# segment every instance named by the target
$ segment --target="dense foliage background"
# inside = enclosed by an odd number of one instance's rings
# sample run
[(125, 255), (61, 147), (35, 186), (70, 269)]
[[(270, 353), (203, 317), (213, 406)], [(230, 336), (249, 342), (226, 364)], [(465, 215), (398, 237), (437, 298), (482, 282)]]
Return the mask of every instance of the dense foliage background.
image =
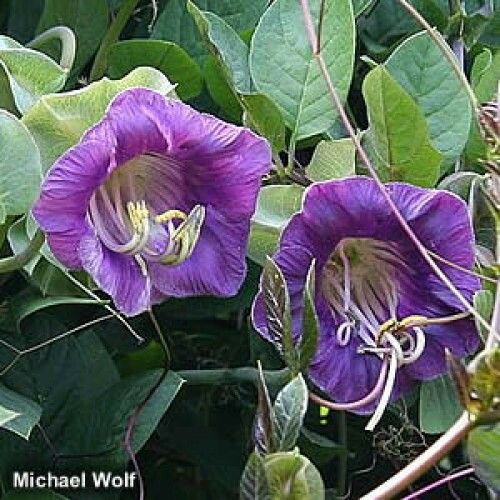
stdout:
[[(266, 254), (273, 254), (281, 228), (299, 207), (305, 184), (365, 172), (330, 100), (307, 39), (298, 0), (139, 0), (0, 0), (0, 50), (0, 106), (11, 114), (0, 114), (0, 242), (3, 256), (21, 253), (37, 228), (28, 212), (38, 193), (41, 178), (56, 158), (77, 141), (85, 129), (99, 120), (114, 94), (131, 86), (145, 86), (167, 94), (173, 81), (177, 96), (197, 109), (252, 128), (272, 142), (276, 169), (264, 182), (254, 219), (248, 253), (248, 275), (238, 295), (231, 299), (199, 298), (166, 301), (153, 310), (167, 340), (172, 369), (137, 416), (132, 441), (144, 479), (147, 499), (221, 499), (238, 497), (240, 477), (252, 448), (252, 430), (257, 401), (256, 371), (223, 371), (227, 368), (254, 367), (259, 359), (266, 371), (284, 368), (276, 351), (256, 334), (248, 319)], [(117, 318), (91, 323), (112, 306), (83, 273), (70, 273), (58, 264), (45, 248), (23, 268), (0, 274), (0, 488), (4, 498), (25, 498), (10, 491), (13, 470), (72, 472), (83, 470), (134, 470), (123, 445), (130, 416), (152, 390), (165, 365), (165, 354), (148, 314), (126, 320), (145, 341), (141, 344)], [(394, 0), (327, 0), (322, 27), (322, 52), (341, 97), (382, 179), (453, 190), (469, 202), (482, 259), (481, 272), (495, 278), (491, 257), (495, 249), (495, 228), (482, 187), (486, 171), (487, 147), (478, 130), (467, 87), (431, 36)], [(375, 434), (364, 431), (367, 418), (310, 405), (297, 444), (302, 452), (319, 469), (329, 498), (358, 498), (406, 464), (448, 428), (462, 411), (450, 376), (423, 384), (388, 410)], [(495, 99), (500, 71), (500, 2), (415, 0), (411, 3), (463, 58), (463, 68), (479, 103)], [(441, 497), (488, 498), (487, 490), (476, 476), (471, 475), (439, 490)], [(24, 47), (35, 36), (54, 26), (68, 26), (77, 39), (75, 64), (67, 67), (68, 34), (36, 40), (32, 47), (49, 55), (54, 61)], [(460, 446), (421, 480), (424, 485), (469, 463), (466, 446)], [(476, 298), (476, 307), (488, 320), (493, 305), (494, 285), (488, 282)], [(65, 492), (38, 498), (95, 498), (97, 493)], [(136, 498), (138, 490), (100, 492), (103, 498)], [(268, 385), (273, 398), (286, 380), (278, 377)], [(309, 2), (316, 20), (320, 9), (320, 1)], [(64, 92), (84, 88), (77, 95)], [(498, 426), (493, 439), (499, 444)], [(498, 472), (498, 452), (493, 477)]]

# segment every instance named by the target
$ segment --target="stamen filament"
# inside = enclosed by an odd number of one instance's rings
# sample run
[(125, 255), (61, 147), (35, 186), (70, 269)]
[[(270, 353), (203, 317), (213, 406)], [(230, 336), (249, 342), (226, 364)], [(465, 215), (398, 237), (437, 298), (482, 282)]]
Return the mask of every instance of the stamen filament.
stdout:
[(378, 380), (374, 387), (367, 395), (360, 399), (352, 402), (344, 403), (336, 403), (322, 398), (311, 391), (309, 391), (309, 398), (319, 404), (333, 410), (344, 410), (348, 411), (357, 409), (367, 405), (377, 398), (383, 388), (389, 364), (389, 359), (386, 355), (383, 360)]
[(365, 429), (369, 431), (373, 431), (375, 427), (381, 419), (384, 412), (390, 400), (391, 395), (393, 390), (396, 378), (396, 374), (398, 366), (398, 361), (396, 352), (392, 351), (394, 352), (390, 356), (389, 369), (385, 386), (381, 397), (376, 409), (365, 428)]

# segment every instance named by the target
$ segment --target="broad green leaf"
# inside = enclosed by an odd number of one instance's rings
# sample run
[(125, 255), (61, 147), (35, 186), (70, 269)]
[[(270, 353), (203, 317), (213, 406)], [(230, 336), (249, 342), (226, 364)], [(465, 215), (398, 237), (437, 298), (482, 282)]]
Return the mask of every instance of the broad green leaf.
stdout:
[(251, 259), (264, 266), (266, 256), (271, 255), (275, 252), (282, 230), (288, 222), (293, 214), (297, 212), (301, 209), (302, 199), (304, 188), (296, 185), (275, 185), (263, 187), (260, 191), (257, 202), (256, 210), (253, 217), (247, 254)]
[[(475, 292), (473, 298), (473, 304), (476, 311), (489, 323), (493, 309), (494, 303), (494, 297), (493, 293), (489, 290), (480, 290)], [(480, 334), (484, 342), (488, 335), (488, 330), (481, 324), (476, 319), (476, 327)]]
[[(169, 0), (166, 6), (158, 18), (153, 29), (152, 38), (168, 40), (175, 42), (187, 51), (201, 65), (206, 57), (207, 53), (199, 33), (191, 16), (187, 11), (186, 0)], [(237, 33), (254, 27), (268, 3), (268, 0), (195, 0), (196, 5), (200, 10), (212, 12), (227, 22)]]
[(285, 128), (281, 112), (271, 99), (263, 94), (246, 94), (241, 96), (244, 108), (243, 121), (245, 125), (264, 137), (268, 139), (274, 152), (278, 153), (285, 148)]
[(469, 458), (474, 468), (476, 473), (484, 483), (496, 493), (500, 494), (500, 453), (498, 452), (500, 448), (500, 423), (493, 426), (481, 426), (477, 427), (470, 432), (468, 436), (468, 450)]
[(121, 41), (112, 46), (108, 58), (108, 75), (114, 79), (122, 78), (132, 70), (140, 66), (148, 66), (156, 68), (166, 75), (172, 83), (177, 84), (176, 92), (182, 100), (188, 100), (200, 94), (203, 86), (203, 79), (200, 68), (188, 54), (180, 47), (174, 43), (157, 40), (150, 40), (138, 39)]
[[(337, 114), (333, 107), (326, 85), (313, 54), (305, 27), (300, 3), (295, 0), (277, 0), (272, 3), (259, 22), (252, 41), (250, 55), (250, 67), (253, 80), (258, 90), (272, 98), (282, 112), (285, 122), (292, 132), (292, 142), (327, 131), (335, 122)], [(351, 2), (347, 0), (326, 0), (324, 14), (321, 51), (333, 82), (342, 100), (346, 98), (352, 76), (354, 57), (354, 19)], [(320, 0), (310, 2), (313, 18), (318, 21)]]
[(273, 500), (280, 500), (285, 498), (288, 500), (324, 500), (325, 496), (324, 485), (320, 473), (308, 459), (295, 450), (290, 452), (280, 452), (269, 455), (265, 458), (264, 467), (267, 480), (270, 497)]
[(11, 390), (0, 384), (0, 427), (8, 430), (18, 435), (27, 440), (33, 428), (38, 422), (40, 418), (42, 409), (37, 403)]
[(32, 49), (26, 48), (11, 38), (0, 35), (0, 107), (16, 112), (24, 113), (43, 95), (58, 91), (64, 86), (67, 76), (67, 72), (48, 56)]
[[(156, 370), (124, 378), (110, 387), (97, 398), (90, 402), (75, 415), (67, 425), (61, 440), (64, 444), (66, 453), (95, 454), (96, 450), (109, 450), (108, 454), (101, 458), (95, 457), (93, 463), (110, 464), (121, 467), (127, 463), (128, 457), (123, 448), (124, 435), (130, 418), (136, 408), (144, 399), (162, 374), (162, 370)], [(174, 372), (170, 371), (137, 417), (131, 443), (135, 452), (139, 451), (156, 428), (161, 418), (167, 410), (185, 381)]]
[(226, 119), (237, 123), (241, 121), (242, 110), (239, 102), (232, 89), (224, 72), (222, 62), (210, 54), (206, 59), (204, 64), (203, 73), (208, 91), (213, 100), (220, 108), (220, 114)]
[[(117, 380), (118, 376), (114, 363), (99, 339), (90, 328), (78, 334), (70, 335), (48, 343), (43, 347), (21, 357), (2, 377), (2, 382), (10, 389), (40, 404), (43, 408), (42, 423), (51, 437), (59, 441), (59, 432), (69, 421), (73, 411), (78, 412), (82, 404), (97, 397)], [(32, 348), (48, 341), (78, 325), (73, 322), (70, 326), (43, 311), (24, 319), (23, 329), (7, 336), (2, 335), (2, 339), (21, 350)], [(5, 367), (13, 358), (13, 352), (3, 347), (0, 350), (0, 367)]]
[(247, 462), (240, 481), (240, 500), (270, 500), (270, 498), (267, 486), (267, 481), (264, 469), (264, 459), (255, 452), (252, 452)]
[[(42, 32), (52, 27), (61, 25), (69, 27), (75, 34), (77, 41), (77, 47), (75, 61), (72, 70), (72, 75), (79, 76), (81, 72), (92, 56), (96, 51), (107, 29), (109, 16), (107, 4), (104, 0), (46, 0), (44, 9), (37, 28), (38, 33)], [(50, 52), (58, 51), (57, 43), (50, 47)]]
[(14, 38), (24, 44), (33, 38), (38, 21), (43, 10), (45, 0), (16, 0), (12, 2), (9, 2), (9, 10), (8, 27), (7, 32)]
[(420, 428), (423, 432), (431, 434), (440, 434), (446, 432), (462, 413), (463, 409), (458, 398), (455, 386), (452, 380), (448, 374), (443, 374), (432, 380), (422, 382), (420, 389), (420, 405), (419, 410)]
[(363, 83), (363, 93), (368, 110), (370, 129), (368, 138), (374, 151), (374, 159), (377, 170), (384, 181), (399, 180), (426, 187), (434, 186), (438, 178), (442, 156), (432, 145), (429, 139), (428, 128), (424, 116), (413, 100), (382, 66), (378, 66), (367, 75)]
[(31, 132), (40, 150), (44, 173), (61, 154), (78, 142), (85, 131), (101, 119), (109, 103), (119, 92), (132, 87), (148, 87), (165, 95), (173, 90), (173, 86), (161, 72), (155, 69), (145, 67), (136, 69), (121, 80), (109, 80), (105, 78), (80, 90), (45, 96), (36, 103), (23, 118), (23, 122)]
[(208, 44), (213, 46), (212, 51), (219, 55), (224, 64), (226, 70), (231, 75), (231, 79), (236, 91), (245, 93), (253, 91), (248, 63), (248, 47), (234, 30), (221, 18), (212, 12), (200, 10), (193, 1), (188, 0), (187, 4), (188, 12), (192, 15), (195, 22), (202, 37)]
[(95, 300), (81, 297), (65, 296), (47, 296), (45, 297), (31, 292), (18, 295), (9, 302), (9, 308), (11, 316), (18, 328), (20, 328), (21, 323), (24, 319), (40, 310), (60, 305), (64, 305), (66, 306), (74, 304), (89, 305), (95, 305), (101, 303)]
[(312, 159), (306, 169), (307, 176), (314, 181), (323, 181), (333, 179), (339, 179), (355, 175), (355, 147), (351, 139), (347, 138), (333, 141), (323, 141), (319, 142), (314, 151)]
[[(210, 51), (218, 61), (208, 58), (205, 67), (205, 74), (209, 90), (216, 103), (220, 105), (229, 116), (239, 118), (241, 111), (240, 106), (244, 109), (243, 122), (250, 128), (269, 140), (275, 152), (283, 150), (285, 146), (285, 128), (281, 114), (278, 108), (266, 95), (256, 93), (252, 81), (249, 68), (249, 48), (230, 25), (213, 13), (201, 11), (193, 2), (189, 0), (188, 9), (196, 23), (202, 37)], [(208, 71), (213, 68), (217, 70), (216, 79), (214, 71)], [(226, 79), (226, 86), (221, 80)]]
[(304, 305), (301, 338), (299, 346), (299, 355), (301, 371), (306, 371), (316, 351), (319, 334), (319, 321), (316, 313), (315, 304), (315, 262), (314, 260), (309, 269), (304, 289), (303, 298)]
[[(369, 53), (379, 60), (387, 56), (397, 43), (411, 34), (421, 29), (419, 25), (403, 6), (391, 0), (379, 0), (373, 9), (360, 18), (359, 25), (360, 37), (366, 46)], [(430, 24), (437, 27), (441, 32), (448, 28), (449, 8), (447, 0), (412, 0), (411, 3)]]
[(460, 155), (467, 141), (472, 117), (472, 111), (469, 97), (466, 89), (446, 57), (427, 32), (420, 32), (406, 39), (392, 54), (386, 62), (385, 66), (391, 75), (414, 100), (424, 115), (427, 123), (432, 144), (443, 156), (445, 166), (451, 165)]
[(308, 404), (308, 392), (306, 384), (300, 372), (296, 377), (289, 382), (279, 393), (273, 406), (274, 414), (274, 429), (275, 435), (274, 442), (278, 451), (291, 451), (295, 446), (301, 430)]
[(37, 196), (41, 181), (41, 170), (40, 153), (29, 131), (23, 123), (6, 111), (0, 109), (0, 223), (4, 223), (7, 215), (19, 215), (29, 210)]

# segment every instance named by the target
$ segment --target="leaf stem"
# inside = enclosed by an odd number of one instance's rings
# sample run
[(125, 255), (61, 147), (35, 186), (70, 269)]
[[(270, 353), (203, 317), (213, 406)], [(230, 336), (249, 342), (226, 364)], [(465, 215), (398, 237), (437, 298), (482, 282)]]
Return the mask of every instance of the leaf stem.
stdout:
[(65, 26), (56, 26), (45, 31), (26, 44), (27, 47), (34, 48), (38, 47), (44, 44), (49, 40), (57, 38), (61, 41), (61, 53), (59, 65), (67, 72), (69, 73), (74, 63), (76, 52), (76, 41), (75, 36), (72, 30)]
[(109, 51), (112, 45), (117, 41), (129, 18), (134, 11), (139, 1), (140, 0), (124, 0), (119, 10), (111, 24), (107, 32), (102, 40), (94, 61), (90, 74), (90, 80), (91, 82), (102, 78), (106, 70)]
[(412, 462), (385, 482), (361, 498), (361, 500), (380, 500), (394, 497), (409, 486), (413, 482), (424, 474), (436, 464), (441, 459), (449, 453), (468, 433), (474, 425), (470, 418), (468, 412), (464, 412), (454, 425), (432, 445)]
[(32, 260), (38, 253), (44, 242), (45, 237), (41, 230), (37, 230), (35, 234), (23, 251), (15, 255), (1, 259), (0, 260), (0, 273), (8, 273), (22, 268)]

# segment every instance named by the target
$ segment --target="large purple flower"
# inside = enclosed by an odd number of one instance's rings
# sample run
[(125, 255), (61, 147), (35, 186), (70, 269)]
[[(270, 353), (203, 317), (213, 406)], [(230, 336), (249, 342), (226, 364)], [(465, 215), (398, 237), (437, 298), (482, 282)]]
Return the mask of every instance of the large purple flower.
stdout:
[[(478, 346), (478, 337), (473, 322), (462, 313), (463, 306), (431, 270), (402, 229), (373, 180), (362, 176), (312, 185), (306, 193), (301, 212), (295, 215), (283, 232), (275, 260), (282, 270), (289, 289), (295, 342), (301, 334), (302, 295), (309, 266), (316, 258), (316, 291), (315, 302), (320, 324), (320, 337), (317, 353), (310, 367), (310, 377), (318, 387), (336, 401), (343, 403), (365, 400), (366, 404), (354, 408), (360, 413), (372, 412), (382, 392), (394, 399), (412, 387), (416, 381), (430, 379), (446, 371), (445, 347), (459, 357), (472, 352)], [(474, 239), (466, 206), (458, 197), (446, 192), (419, 188), (400, 183), (386, 185), (394, 202), (415, 233), (428, 249), (459, 266), (470, 269), (474, 260)], [(454, 284), (469, 301), (479, 286), (478, 279), (451, 266), (443, 265), (443, 269)], [(259, 293), (254, 304), (253, 321), (258, 331), (269, 340), (263, 298)], [(385, 385), (390, 391), (381, 391), (373, 398), (365, 398), (379, 383), (381, 371), (387, 374), (388, 357), (395, 362)], [(448, 318), (437, 324), (435, 318)]]
[(32, 214), (46, 234), (50, 249), (64, 265), (74, 269), (82, 268), (91, 274), (98, 286), (112, 296), (117, 307), (129, 316), (140, 313), (165, 296), (179, 297), (210, 294), (221, 296), (235, 295), (246, 273), (245, 254), (250, 221), (262, 175), (268, 172), (271, 165), (271, 154), (268, 144), (249, 130), (231, 125), (147, 89), (138, 88), (125, 91), (114, 99), (101, 122), (89, 130), (77, 145), (63, 155), (49, 171)]

